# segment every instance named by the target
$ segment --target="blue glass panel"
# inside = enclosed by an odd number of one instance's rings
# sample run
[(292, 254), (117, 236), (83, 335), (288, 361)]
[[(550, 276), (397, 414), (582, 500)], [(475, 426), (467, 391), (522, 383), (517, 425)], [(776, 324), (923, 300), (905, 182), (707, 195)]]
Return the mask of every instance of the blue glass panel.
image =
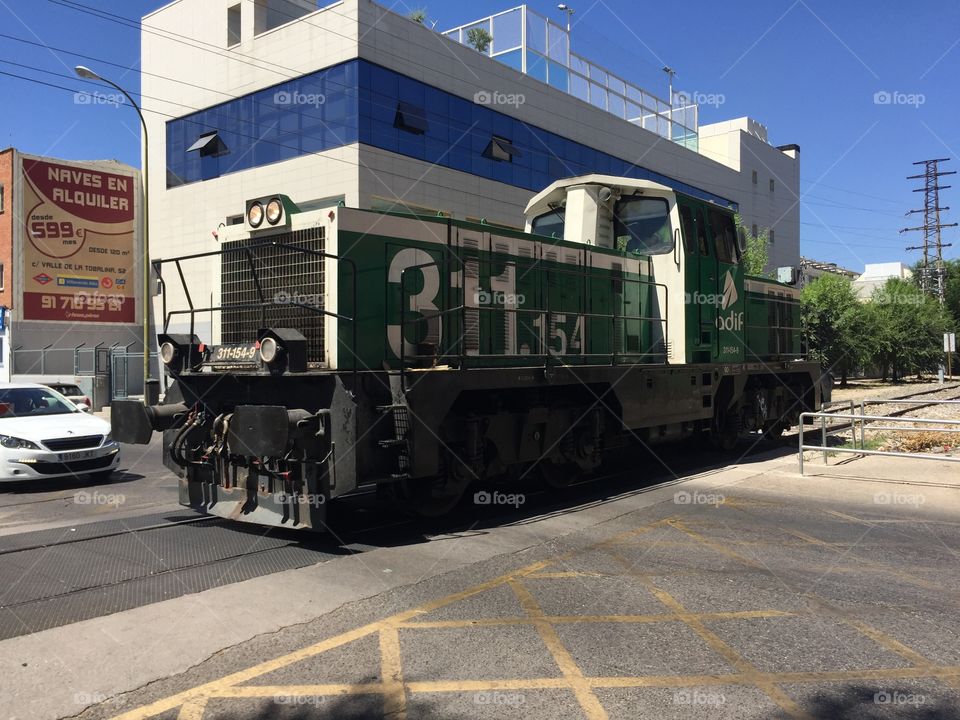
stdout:
[(423, 107), (425, 103), (425, 86), (419, 82), (404, 76), (399, 76), (399, 93), (396, 97), (417, 107)]
[(623, 118), (625, 114), (625, 102), (623, 98), (612, 93), (608, 93), (608, 111), (617, 116)]
[(536, 79), (547, 82), (547, 71), (546, 58), (534, 52), (527, 50), (527, 74)]
[(547, 47), (546, 24), (544, 18), (528, 10), (527, 15), (527, 47), (536, 51), (542, 54), (546, 54)]
[(572, 74), (569, 77), (569, 81), (570, 85), (569, 92), (576, 97), (584, 101), (589, 102), (589, 81), (580, 75)]
[(548, 56), (554, 60), (558, 61), (566, 65), (568, 54), (568, 36), (565, 30), (551, 23), (548, 23)]
[(549, 61), (549, 84), (565, 92), (568, 90), (568, 71), (566, 67), (554, 61)]
[(602, 87), (594, 83), (590, 83), (590, 103), (601, 109), (606, 109), (606, 90)]
[(519, 71), (522, 71), (522, 50), (519, 49), (507, 52), (500, 55), (494, 56), (494, 59)]
[(504, 13), (493, 18), (493, 52), (499, 52), (513, 48), (520, 48), (522, 40), (522, 11), (518, 8), (511, 11)]

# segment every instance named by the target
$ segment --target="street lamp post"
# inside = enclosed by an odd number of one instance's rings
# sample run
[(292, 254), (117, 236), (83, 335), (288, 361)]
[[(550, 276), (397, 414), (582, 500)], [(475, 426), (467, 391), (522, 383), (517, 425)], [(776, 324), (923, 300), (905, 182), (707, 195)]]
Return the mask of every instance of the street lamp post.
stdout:
[(572, 16), (576, 10), (564, 3), (561, 3), (556, 7), (567, 14), (566, 30), (569, 35), (571, 28), (571, 24)]
[(149, 168), (149, 148), (147, 124), (140, 107), (124, 89), (112, 81), (101, 76), (87, 67), (80, 65), (75, 67), (76, 74), (83, 79), (98, 81), (108, 84), (120, 92), (137, 112), (142, 126), (144, 143), (142, 182), (143, 186), (143, 260), (141, 301), (142, 306), (143, 342), (143, 390), (144, 402), (148, 403), (148, 381), (150, 377), (150, 335), (149, 328), (151, 295), (150, 290), (149, 202), (148, 188)]
[[(674, 105), (673, 82), (674, 77), (677, 73), (673, 68), (668, 66), (664, 66), (661, 71), (665, 72), (669, 77), (669, 105), (672, 111)], [(672, 113), (671, 115), (671, 121), (672, 119)]]

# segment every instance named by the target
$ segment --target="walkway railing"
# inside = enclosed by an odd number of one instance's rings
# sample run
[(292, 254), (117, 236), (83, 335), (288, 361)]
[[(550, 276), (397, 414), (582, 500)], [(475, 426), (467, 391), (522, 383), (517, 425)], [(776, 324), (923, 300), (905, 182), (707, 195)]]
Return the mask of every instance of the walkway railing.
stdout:
[[(836, 411), (806, 412), (800, 415), (798, 442), (798, 462), (800, 475), (804, 474), (805, 451), (818, 451), (823, 453), (823, 463), (827, 466), (831, 452), (861, 456), (878, 456), (960, 462), (960, 456), (953, 456), (937, 453), (866, 449), (866, 431), (894, 431), (900, 433), (936, 432), (950, 434), (960, 433), (960, 420), (882, 415), (866, 415), (866, 408), (870, 405), (938, 406), (947, 405), (960, 405), (960, 400), (895, 400), (878, 398), (861, 400), (858, 414), (853, 400), (844, 403), (849, 409), (849, 414)], [(809, 438), (811, 431), (805, 430), (806, 418), (819, 421), (820, 441), (820, 445), (807, 444), (805, 437)], [(828, 446), (829, 435), (848, 431), (852, 432), (852, 440), (849, 446)], [(837, 424), (837, 419), (845, 422)]]

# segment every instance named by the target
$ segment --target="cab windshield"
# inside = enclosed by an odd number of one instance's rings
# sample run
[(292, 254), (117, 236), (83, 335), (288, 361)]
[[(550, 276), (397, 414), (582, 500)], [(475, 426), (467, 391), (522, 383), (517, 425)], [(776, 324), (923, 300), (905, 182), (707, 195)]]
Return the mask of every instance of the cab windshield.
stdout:
[(531, 224), (531, 232), (538, 235), (560, 239), (564, 238), (565, 210), (563, 207), (559, 207), (534, 218)]
[(670, 231), (667, 200), (660, 198), (636, 197), (626, 197), (617, 202), (614, 213), (614, 232), (616, 240), (616, 246), (619, 250), (636, 254), (651, 255), (667, 253), (673, 251), (673, 241)]
[(0, 418), (18, 418), (76, 413), (81, 411), (64, 397), (50, 390), (42, 388), (10, 388), (0, 390)]

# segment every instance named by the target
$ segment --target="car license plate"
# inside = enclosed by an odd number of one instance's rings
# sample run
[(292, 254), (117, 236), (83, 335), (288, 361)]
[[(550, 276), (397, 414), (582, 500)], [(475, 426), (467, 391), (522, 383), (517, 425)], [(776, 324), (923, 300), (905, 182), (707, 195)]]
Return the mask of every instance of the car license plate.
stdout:
[(60, 462), (69, 462), (89, 459), (94, 456), (94, 451), (85, 451), (81, 452), (62, 453), (58, 456)]

